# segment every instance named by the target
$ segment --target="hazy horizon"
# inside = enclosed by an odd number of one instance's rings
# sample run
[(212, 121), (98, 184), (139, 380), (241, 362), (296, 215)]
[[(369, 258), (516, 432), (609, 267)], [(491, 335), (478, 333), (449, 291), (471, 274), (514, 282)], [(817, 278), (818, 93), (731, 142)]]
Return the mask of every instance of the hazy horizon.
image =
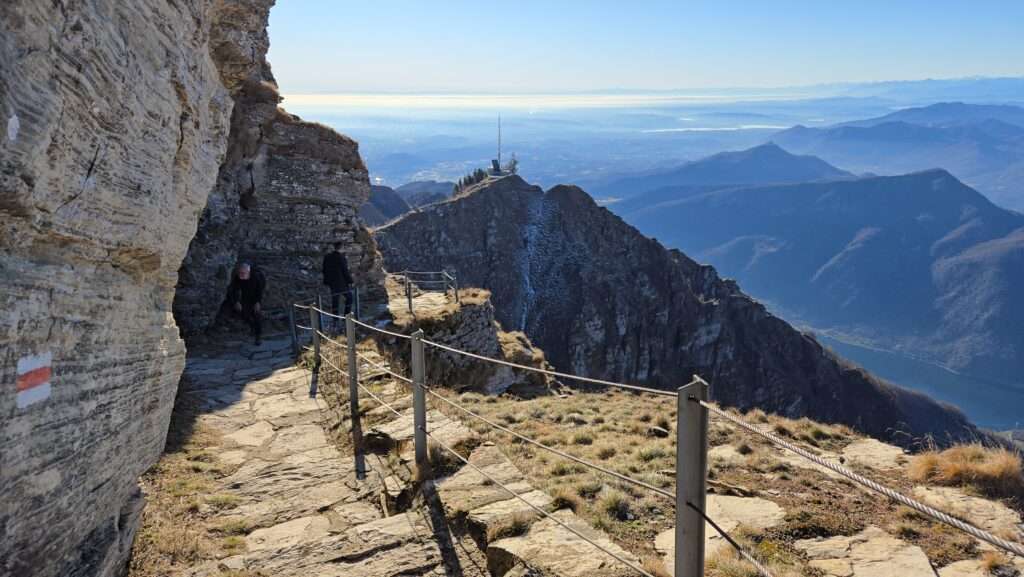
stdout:
[(487, 10), (468, 0), (426, 4), (407, 0), (381, 4), (347, 3), (343, 10), (328, 0), (278, 3), (270, 13), (270, 61), (282, 87), (292, 93), (413, 91), (418, 92), (508, 92), (699, 91), (745, 87), (752, 89), (940, 78), (1024, 76), (1024, 35), (1019, 34), (1019, 22), (1024, 21), (1024, 3), (1004, 1), (975, 4), (915, 0), (895, 4), (872, 0), (853, 6), (829, 3), (778, 2), (769, 4), (707, 1), (681, 4), (665, 0), (655, 0), (638, 5), (603, 0), (550, 3), (531, 0)]

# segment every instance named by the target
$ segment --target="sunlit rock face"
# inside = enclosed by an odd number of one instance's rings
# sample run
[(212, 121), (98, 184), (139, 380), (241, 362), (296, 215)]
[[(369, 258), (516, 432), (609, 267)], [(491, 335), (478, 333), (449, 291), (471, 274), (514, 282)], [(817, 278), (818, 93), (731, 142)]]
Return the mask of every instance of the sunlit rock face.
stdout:
[(740, 408), (758, 407), (789, 416), (805, 415), (824, 421), (847, 423), (869, 434), (905, 444), (914, 436), (932, 433), (944, 439), (970, 434), (974, 429), (960, 413), (919, 395), (878, 381), (858, 368), (846, 365), (815, 341), (766, 311), (764, 306), (742, 293), (734, 281), (720, 279), (712, 267), (698, 264), (678, 251), (667, 250), (600, 206), (578, 187), (558, 186), (546, 191), (513, 177), (488, 181), (451, 201), (424, 208), (374, 232), (389, 269), (438, 270), (445, 267), (457, 274), (460, 284), (489, 288), (499, 321), (509, 330), (523, 330), (557, 368), (587, 375), (675, 390), (697, 373), (712, 383), (712, 398)]
[(0, 534), (0, 575), (110, 575), (123, 566), (142, 504), (136, 479), (161, 453), (185, 352), (170, 311), (178, 269), (225, 153), (233, 101), (222, 83), (208, 42), (217, 18), (208, 1), (104, 0), (71, 3), (36, 0), (5, 0), (0, 6), (0, 111), (5, 129), (0, 140)]
[[(269, 300), (284, 300), (286, 280), (299, 291), (319, 283), (312, 271), (329, 242), (342, 240), (368, 293), (381, 293), (379, 258), (367, 233), (355, 223), (355, 213), (370, 189), (356, 143), (322, 126), (306, 123), (277, 109), (278, 97), (265, 57), (267, 19), (273, 0), (154, 0), (69, 2), (6, 0), (0, 4), (0, 495), (0, 575), (67, 576), (115, 575), (124, 567), (142, 504), (136, 479), (162, 451), (177, 385), (184, 363), (184, 347), (171, 309), (182, 263), (188, 253), (178, 320), (185, 328), (206, 326), (228, 282), (223, 268), (239, 256), (264, 264), (272, 280)], [(188, 250), (201, 220), (200, 239)]]
[(280, 96), (266, 56), (269, 45), (266, 26), (271, 0), (238, 0), (218, 8), (220, 25), (211, 39), (213, 55), (223, 62), (220, 75), (236, 101), (226, 157), (181, 269), (173, 308), (178, 323), (186, 335), (203, 331), (213, 324), (236, 262), (243, 259), (256, 265), (267, 275), (266, 309), (278, 308), (314, 294), (321, 285), (320, 269), (322, 257), (336, 240), (342, 243), (365, 303), (386, 301), (379, 256), (357, 213), (370, 195), (369, 177), (355, 141), (322, 125), (303, 121), (279, 108)]

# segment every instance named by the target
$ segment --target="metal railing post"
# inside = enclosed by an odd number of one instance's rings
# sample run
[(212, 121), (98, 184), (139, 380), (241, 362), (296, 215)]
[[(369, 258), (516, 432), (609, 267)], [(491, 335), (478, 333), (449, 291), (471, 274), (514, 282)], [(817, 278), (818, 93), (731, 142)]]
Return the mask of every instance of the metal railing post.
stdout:
[[(317, 292), (316, 298), (316, 302), (315, 307), (322, 311), (324, 310), (323, 303), (322, 295)], [(322, 313), (317, 313), (321, 323), (317, 326), (323, 326), (323, 317)]]
[(413, 311), (413, 305), (412, 288), (411, 281), (408, 276), (405, 278), (406, 284), (406, 293), (408, 304), (409, 311), (412, 315)]
[(413, 387), (414, 428), (415, 460), (418, 470), (424, 471), (428, 465), (427, 460), (426, 414), (426, 405), (424, 385), (425, 381), (425, 366), (423, 336), (423, 330), (417, 330), (411, 337), (411, 356)]
[(353, 311), (356, 319), (360, 318), (361, 305), (359, 287), (353, 287), (354, 295)]
[(296, 324), (295, 311), (295, 306), (291, 303), (288, 307), (288, 318), (290, 334), (293, 356), (298, 356), (299, 352), (299, 347)]
[(707, 442), (708, 415), (706, 409), (697, 402), (707, 400), (708, 384), (695, 375), (693, 382), (678, 389), (676, 430), (677, 434), (676, 483), (675, 569), (676, 577), (699, 577), (704, 575), (705, 537), (705, 523), (702, 517), (691, 505), (704, 512), (706, 502)]
[(347, 364), (349, 376), (349, 387), (352, 435), (354, 452), (356, 478), (360, 480), (366, 478), (363, 445), (363, 438), (359, 411), (358, 378), (358, 364), (357, 360), (354, 316), (351, 312), (346, 317)]
[(320, 315), (316, 307), (311, 306), (309, 310), (310, 312), (310, 326), (312, 330), (314, 357), (314, 372), (318, 373), (321, 362), (320, 361), (320, 338), (319, 334), (320, 330)]

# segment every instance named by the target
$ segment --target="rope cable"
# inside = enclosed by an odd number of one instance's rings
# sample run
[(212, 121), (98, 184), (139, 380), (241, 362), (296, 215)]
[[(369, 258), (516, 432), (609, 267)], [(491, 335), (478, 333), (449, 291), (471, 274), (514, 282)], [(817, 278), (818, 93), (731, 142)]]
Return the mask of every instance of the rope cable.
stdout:
[(774, 434), (742, 420), (705, 401), (691, 399), (700, 404), (711, 412), (750, 432), (758, 435), (802, 457), (904, 505), (962, 531), (990, 544), (1013, 554), (1024, 557), (1024, 546), (1005, 540), (966, 522), (960, 520), (856, 473), (846, 467), (818, 456), (787, 441)]
[(671, 499), (675, 499), (675, 494), (636, 479), (627, 476), (577, 457), (534, 440), (490, 420), (448, 399), (436, 392), (431, 388), (424, 386), (426, 392), (455, 408), (491, 426), (525, 442), (543, 449), (557, 455), (616, 478), (622, 481), (639, 486)]
[(423, 339), (423, 343), (443, 350), (492, 363), (551, 376), (606, 386), (631, 390), (665, 396), (677, 396), (676, 392), (662, 390), (585, 377), (523, 365), (479, 355), (451, 347), (425, 339)]
[(742, 558), (752, 564), (758, 571), (762, 577), (773, 577), (772, 573), (748, 552), (702, 510), (689, 501), (685, 504), (697, 513), (724, 539), (735, 549)]
[(430, 432), (424, 428), (420, 427), (429, 438), (458, 459), (494, 484), (498, 486), (536, 511), (546, 518), (551, 520), (593, 546), (646, 577), (656, 577), (631, 561), (607, 549), (555, 517), (543, 509), (535, 505), (485, 472), (453, 449), (438, 439)]

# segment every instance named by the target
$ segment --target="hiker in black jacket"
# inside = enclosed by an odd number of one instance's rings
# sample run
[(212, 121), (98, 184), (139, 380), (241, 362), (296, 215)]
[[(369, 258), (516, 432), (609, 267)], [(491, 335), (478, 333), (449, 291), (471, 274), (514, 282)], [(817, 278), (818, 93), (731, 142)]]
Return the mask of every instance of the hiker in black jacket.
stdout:
[(238, 265), (228, 289), (227, 302), (235, 314), (240, 316), (248, 322), (255, 337), (255, 345), (261, 345), (262, 319), (261, 303), (265, 287), (265, 277), (259, 269), (243, 262)]
[(334, 250), (325, 255), (323, 261), (323, 284), (329, 287), (331, 294), (332, 313), (338, 316), (340, 296), (344, 296), (345, 300), (344, 315), (351, 313), (353, 296), (352, 291), (353, 281), (345, 255), (341, 251), (343, 245), (340, 241), (333, 244)]

